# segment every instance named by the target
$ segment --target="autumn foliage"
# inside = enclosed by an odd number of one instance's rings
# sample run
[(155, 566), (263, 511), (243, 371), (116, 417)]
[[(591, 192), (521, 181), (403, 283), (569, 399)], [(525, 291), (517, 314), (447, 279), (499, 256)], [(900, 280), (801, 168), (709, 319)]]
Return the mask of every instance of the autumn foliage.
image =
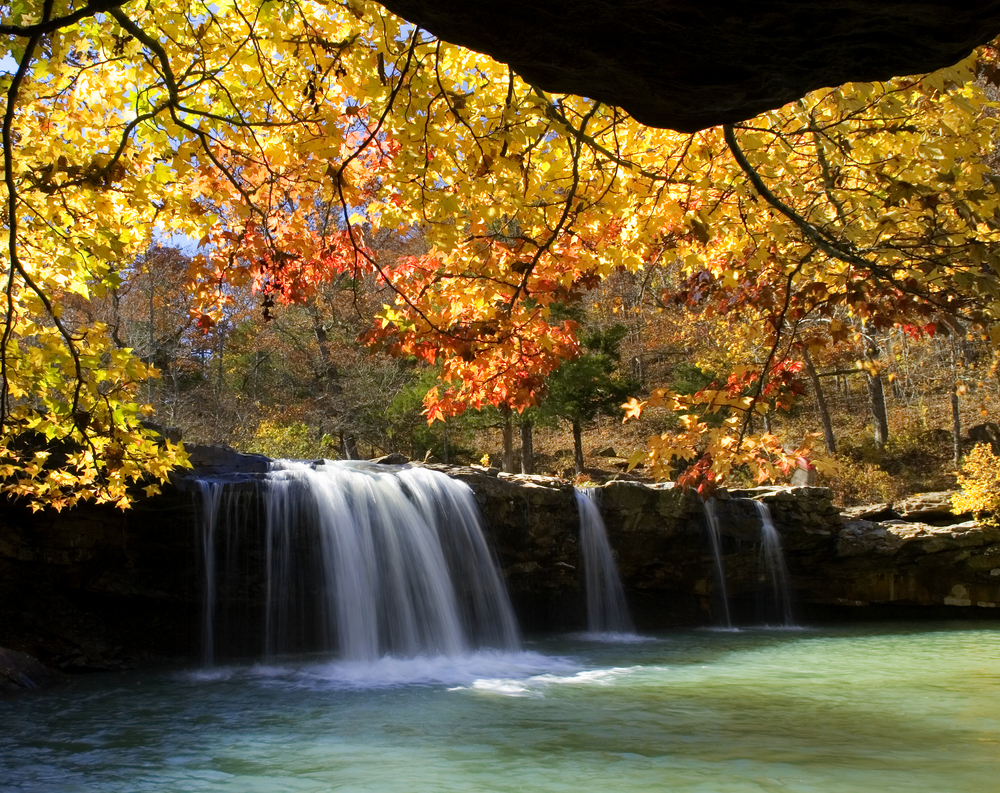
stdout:
[[(787, 404), (802, 388), (796, 349), (831, 350), (846, 342), (855, 318), (877, 329), (904, 325), (915, 334), (929, 334), (950, 317), (982, 327), (998, 342), (1000, 203), (992, 162), (996, 115), (985, 91), (996, 74), (996, 52), (988, 47), (941, 73), (824, 90), (742, 124), (687, 134), (642, 126), (617, 109), (579, 97), (546, 94), (488, 58), (438, 40), (370, 3), (299, 0), (279, 4), (234, 0), (228, 3), (102, 4), (101, 11), (64, 2), (19, 3), (0, 29), (15, 70), (3, 76), (5, 222), (0, 467), (6, 491), (58, 507), (86, 497), (128, 503), (127, 484), (184, 462), (183, 452), (141, 427), (140, 387), (154, 372), (85, 313), (69, 321), (59, 305), (71, 294), (85, 301), (115, 287), (118, 272), (159, 236), (178, 235), (201, 243), (189, 276), (197, 325), (209, 330), (239, 290), (256, 287), (265, 313), (278, 302), (306, 304), (332, 278), (373, 279), (391, 295), (364, 336), (375, 348), (437, 364), (441, 379), (424, 400), (430, 422), (487, 404), (521, 411), (545, 398), (547, 376), (581, 352), (575, 324), (556, 312), (620, 272), (668, 266), (677, 277), (660, 298), (702, 315), (747, 317), (737, 347), (765, 352), (734, 362), (728, 382), (685, 396), (662, 388), (626, 404), (626, 419), (653, 408), (681, 414), (681, 431), (655, 436), (642, 456), (656, 476), (667, 477), (678, 460), (689, 462), (685, 480), (709, 487), (745, 465), (759, 481), (782, 477), (814, 456), (814, 437), (786, 450), (772, 434), (751, 432), (750, 417)], [(422, 250), (389, 257), (371, 241), (383, 233), (420, 237)]]

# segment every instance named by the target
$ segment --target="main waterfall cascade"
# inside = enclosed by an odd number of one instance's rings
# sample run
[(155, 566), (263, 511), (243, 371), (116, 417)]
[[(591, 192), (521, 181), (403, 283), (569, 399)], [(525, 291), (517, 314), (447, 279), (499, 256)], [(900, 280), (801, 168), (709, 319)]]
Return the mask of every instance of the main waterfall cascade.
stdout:
[(585, 578), (585, 586), (587, 605), (588, 631), (593, 634), (632, 634), (634, 629), (625, 598), (623, 587), (607, 537), (606, 530), (597, 502), (598, 492), (592, 488), (577, 488), (575, 494), (580, 520), (580, 542)]
[[(205, 569), (205, 661), (210, 664), (220, 649), (231, 654), (263, 654), (265, 658), (288, 652), (335, 651), (346, 661), (371, 661), (388, 654), (400, 657), (459, 655), (484, 647), (515, 651), (519, 646), (518, 630), (503, 579), (483, 534), (471, 488), (442, 473), (422, 468), (393, 468), (353, 462), (302, 463), (279, 460), (259, 485), (260, 492), (243, 484), (207, 480), (199, 483), (202, 499), (202, 545)], [(258, 528), (260, 499), (265, 514), (263, 543)]]

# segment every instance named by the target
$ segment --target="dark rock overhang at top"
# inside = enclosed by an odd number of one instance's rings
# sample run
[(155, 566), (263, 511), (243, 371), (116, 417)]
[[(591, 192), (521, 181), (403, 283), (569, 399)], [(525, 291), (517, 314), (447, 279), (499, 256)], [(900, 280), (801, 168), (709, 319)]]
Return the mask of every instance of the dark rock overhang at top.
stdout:
[(579, 94), (621, 107), (647, 125), (687, 131), (743, 120), (796, 99), (817, 88), (926, 72), (954, 64), (977, 46), (1000, 35), (1000, 0), (750, 0), (740, 3), (699, 0), (383, 0), (386, 8), (446, 40), (486, 54), (510, 65), (525, 80), (551, 92)]

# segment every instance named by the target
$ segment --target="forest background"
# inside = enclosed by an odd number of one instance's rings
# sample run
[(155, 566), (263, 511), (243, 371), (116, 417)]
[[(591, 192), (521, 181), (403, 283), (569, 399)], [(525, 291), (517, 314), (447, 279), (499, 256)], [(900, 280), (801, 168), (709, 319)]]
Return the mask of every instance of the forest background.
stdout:
[(413, 458), (496, 464), (506, 470), (594, 477), (610, 474), (678, 479), (708, 492), (719, 484), (782, 480), (813, 466), (845, 504), (952, 485), (971, 430), (999, 414), (1000, 212), (997, 140), (997, 49), (989, 45), (941, 72), (823, 90), (747, 122), (686, 134), (644, 127), (619, 110), (584, 98), (546, 94), (488, 58), (447, 44), (367, 3), (290, 2), (278, 5), (238, 1), (161, 9), (133, 4), (23, 3), (4, 7), (4, 218), (4, 328), (0, 351), (0, 473), (6, 493), (59, 508), (84, 497), (126, 505), (136, 482), (153, 492), (184, 450), (161, 439), (149, 422), (179, 427), (188, 441), (221, 442), (274, 456), (359, 458), (399, 451)]

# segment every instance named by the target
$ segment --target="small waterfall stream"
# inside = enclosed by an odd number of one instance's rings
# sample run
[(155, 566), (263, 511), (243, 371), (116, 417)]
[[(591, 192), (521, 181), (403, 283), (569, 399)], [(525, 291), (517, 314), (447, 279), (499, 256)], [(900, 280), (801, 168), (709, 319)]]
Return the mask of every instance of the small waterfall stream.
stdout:
[(719, 588), (719, 596), (722, 607), (722, 615), (721, 626), (728, 629), (732, 628), (732, 620), (729, 605), (724, 564), (722, 556), (721, 541), (721, 530), (716, 510), (716, 503), (714, 498), (710, 498), (704, 502), (704, 507), (707, 527), (714, 560), (716, 583)]
[[(768, 505), (762, 501), (754, 499), (738, 499), (742, 502), (750, 501), (760, 521), (760, 552), (758, 556), (758, 579), (770, 586), (770, 598), (758, 592), (757, 619), (762, 624), (790, 627), (795, 625), (792, 612), (789, 577), (779, 534), (774, 524)], [(721, 618), (718, 622), (720, 626), (728, 629), (733, 627), (726, 580), (726, 574), (722, 551), (721, 530), (715, 499), (708, 499), (704, 504), (707, 528), (714, 561), (714, 569), (719, 598), (721, 602)]]
[(214, 659), (214, 629), (216, 586), (215, 529), (223, 488), (220, 483), (205, 481), (197, 481), (202, 501), (201, 527), (201, 548), (205, 585), (203, 596), (202, 639), (203, 659), (206, 664), (211, 664)]
[(597, 501), (598, 493), (594, 488), (577, 488), (575, 493), (580, 521), (580, 544), (584, 570), (587, 605), (588, 632), (599, 634), (631, 634), (634, 629), (625, 598), (623, 587), (607, 537), (606, 530)]
[[(767, 504), (759, 500), (754, 500), (754, 504), (761, 522), (761, 552), (759, 558), (760, 575), (763, 580), (771, 582), (776, 613), (780, 625), (790, 627), (795, 625), (791, 605), (791, 598), (788, 572), (781, 544), (780, 536), (773, 522), (770, 510)], [(770, 623), (769, 615), (765, 613), (765, 621)]]
[[(202, 506), (201, 538), (205, 571), (205, 662), (211, 664), (224, 636), (228, 652), (274, 655), (289, 652), (336, 651), (344, 661), (371, 661), (384, 656), (461, 655), (481, 646), (513, 651), (519, 648), (518, 629), (501, 574), (483, 534), (471, 488), (437, 471), (418, 468), (394, 468), (351, 462), (306, 463), (278, 461), (257, 488), (214, 481), (199, 482)], [(264, 532), (249, 530), (261, 521), (245, 505), (263, 499)]]

